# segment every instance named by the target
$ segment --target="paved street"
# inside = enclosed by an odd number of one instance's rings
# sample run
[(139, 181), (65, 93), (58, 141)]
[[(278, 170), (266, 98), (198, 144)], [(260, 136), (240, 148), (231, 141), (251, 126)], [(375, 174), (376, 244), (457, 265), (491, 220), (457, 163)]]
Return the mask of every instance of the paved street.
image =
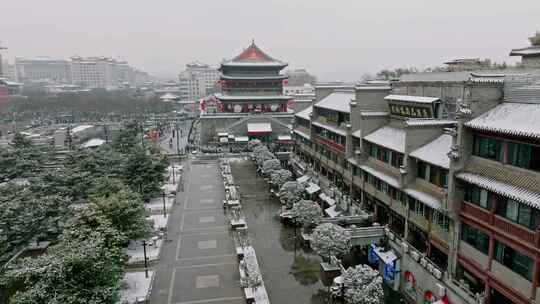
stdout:
[[(186, 147), (188, 143), (188, 137), (189, 131), (191, 124), (191, 120), (184, 120), (179, 122), (179, 126), (178, 131), (181, 135), (177, 140), (177, 134), (173, 139), (172, 134), (172, 130), (170, 133), (166, 133), (163, 137), (159, 139), (160, 145), (163, 149), (169, 153), (177, 153), (178, 150), (185, 151)], [(172, 144), (173, 145), (169, 146), (170, 139), (172, 139)]]
[(177, 199), (178, 203), (169, 219), (168, 237), (171, 241), (166, 244), (162, 252), (161, 260), (156, 267), (157, 275), (152, 292), (151, 303), (184, 304), (209, 303), (222, 303), (226, 304), (245, 303), (239, 283), (238, 265), (232, 240), (222, 206), (224, 191), (217, 162), (201, 163), (192, 163), (188, 160), (189, 164), (184, 165), (184, 174), (185, 192), (179, 192)]

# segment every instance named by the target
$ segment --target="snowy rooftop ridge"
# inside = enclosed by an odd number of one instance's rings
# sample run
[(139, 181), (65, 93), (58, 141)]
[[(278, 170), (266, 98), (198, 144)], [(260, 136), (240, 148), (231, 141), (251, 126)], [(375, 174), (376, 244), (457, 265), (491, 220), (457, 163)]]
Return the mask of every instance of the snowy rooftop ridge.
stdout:
[(385, 126), (376, 130), (363, 138), (368, 141), (378, 145), (401, 153), (405, 153), (405, 143), (406, 133), (404, 129), (397, 128), (388, 126)]
[(332, 93), (318, 102), (314, 105), (315, 107), (327, 109), (340, 112), (346, 113), (350, 113), (350, 109), (349, 102), (353, 99), (355, 95), (353, 91), (337, 91)]
[(450, 160), (447, 154), (450, 150), (452, 143), (452, 136), (448, 134), (442, 134), (442, 135), (425, 145), (417, 149), (410, 153), (410, 156), (440, 167), (448, 169), (450, 164)]
[(531, 207), (536, 209), (540, 209), (540, 193), (531, 191), (520, 187), (504, 183), (492, 178), (476, 174), (464, 172), (457, 174), (458, 178), (470, 183), (494, 192), (501, 195), (509, 198), (523, 203)]
[(438, 101), (440, 101), (440, 98), (436, 97), (417, 96), (403, 95), (398, 95), (392, 94), (390, 95), (389, 95), (384, 98), (385, 100), (398, 101), (404, 102), (421, 103), (432, 103)]
[(466, 123), (465, 126), (477, 130), (488, 131), (516, 136), (528, 137), (537, 139), (540, 138), (540, 104), (532, 104), (507, 102), (501, 104), (489, 111)]
[(295, 116), (296, 116), (309, 121), (310, 119), (310, 114), (312, 113), (313, 107), (314, 106), (310, 106), (302, 110), (295, 114)]

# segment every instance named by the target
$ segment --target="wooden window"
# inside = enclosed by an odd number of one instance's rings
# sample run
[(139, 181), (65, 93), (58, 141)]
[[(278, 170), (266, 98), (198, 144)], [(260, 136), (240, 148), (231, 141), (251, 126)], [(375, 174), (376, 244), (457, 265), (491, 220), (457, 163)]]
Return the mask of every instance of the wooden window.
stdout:
[(495, 251), (495, 259), (500, 263), (504, 265), (523, 277), (530, 281), (531, 281), (532, 277), (533, 260), (529, 257), (517, 251), (511, 247), (497, 241)]

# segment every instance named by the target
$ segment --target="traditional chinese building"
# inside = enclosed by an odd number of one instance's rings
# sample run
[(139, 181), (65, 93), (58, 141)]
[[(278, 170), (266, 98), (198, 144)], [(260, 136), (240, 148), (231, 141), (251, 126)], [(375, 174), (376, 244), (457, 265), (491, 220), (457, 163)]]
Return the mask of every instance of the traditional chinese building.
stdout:
[[(253, 41), (252, 44), (240, 54), (232, 59), (222, 62), (220, 68), (222, 75), (220, 80), (221, 92), (205, 99), (201, 102), (201, 139), (202, 143), (238, 141), (239, 137), (243, 143), (248, 138), (256, 138), (267, 141), (282, 139), (290, 135), (290, 125), (292, 121), (294, 111), (288, 108), (293, 98), (283, 94), (283, 84), (288, 77), (280, 73), (288, 64), (273, 58), (261, 50)], [(227, 136), (227, 140), (221, 139)]]

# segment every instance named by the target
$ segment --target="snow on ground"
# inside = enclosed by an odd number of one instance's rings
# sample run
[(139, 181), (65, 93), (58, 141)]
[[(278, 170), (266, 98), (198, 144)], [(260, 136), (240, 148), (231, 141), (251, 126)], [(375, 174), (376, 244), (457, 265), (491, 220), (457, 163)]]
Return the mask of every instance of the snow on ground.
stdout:
[(168, 215), (168, 213), (165, 218), (163, 215), (164, 214), (153, 214), (155, 215), (151, 215), (149, 218), (153, 223), (154, 230), (159, 230), (163, 228), (167, 227)]
[(125, 289), (124, 288), (120, 290), (120, 303), (141, 303), (138, 301), (146, 299), (149, 294), (152, 283), (154, 277), (154, 271), (148, 271), (148, 278), (145, 277), (145, 272), (144, 271), (140, 272), (128, 272), (124, 274), (123, 282), (126, 284)]
[[(136, 241), (131, 240), (126, 251), (129, 257), (128, 264), (144, 263), (144, 252), (142, 242), (138, 240)], [(156, 237), (154, 237), (153, 240), (147, 240), (146, 253), (147, 259), (150, 261), (157, 260), (159, 257), (162, 245), (163, 245), (163, 240)]]
[[(151, 199), (149, 203), (145, 204), (145, 208), (152, 214), (159, 214), (163, 212), (163, 201), (162, 197), (157, 197), (159, 198), (155, 198)], [(174, 201), (174, 197), (166, 197), (165, 200), (165, 205), (168, 213), (172, 206)]]

